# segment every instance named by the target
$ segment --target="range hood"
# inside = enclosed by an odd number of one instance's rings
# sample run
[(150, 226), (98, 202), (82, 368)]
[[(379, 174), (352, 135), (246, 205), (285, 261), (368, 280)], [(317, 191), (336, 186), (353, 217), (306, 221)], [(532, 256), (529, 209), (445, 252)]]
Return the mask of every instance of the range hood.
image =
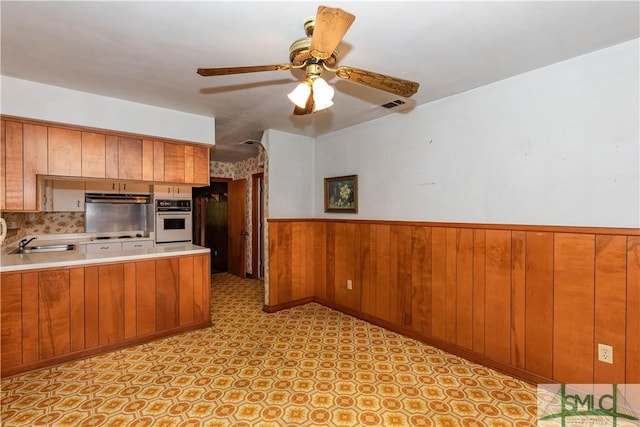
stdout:
[(121, 204), (151, 204), (151, 196), (143, 194), (124, 194), (102, 193), (85, 193), (85, 203), (98, 203)]

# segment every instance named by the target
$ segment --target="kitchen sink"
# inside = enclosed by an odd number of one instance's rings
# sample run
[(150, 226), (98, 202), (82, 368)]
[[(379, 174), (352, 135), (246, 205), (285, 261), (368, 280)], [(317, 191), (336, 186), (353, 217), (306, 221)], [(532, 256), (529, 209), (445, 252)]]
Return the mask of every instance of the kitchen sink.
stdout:
[(58, 252), (75, 250), (75, 244), (60, 244), (58, 245), (47, 245), (33, 246), (22, 248), (23, 249), (18, 248), (9, 253), (11, 254), (32, 254), (41, 253)]

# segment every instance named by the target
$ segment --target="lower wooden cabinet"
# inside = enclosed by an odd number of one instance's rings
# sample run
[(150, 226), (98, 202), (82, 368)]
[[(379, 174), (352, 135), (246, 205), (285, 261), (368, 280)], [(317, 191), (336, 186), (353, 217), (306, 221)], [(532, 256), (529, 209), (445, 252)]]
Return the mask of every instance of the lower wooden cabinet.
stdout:
[(108, 351), (191, 329), (196, 329), (210, 325), (210, 280), (209, 253), (185, 256), (80, 267), (51, 269), (34, 272), (1, 273), (0, 313), (1, 317), (0, 357), (2, 377)]

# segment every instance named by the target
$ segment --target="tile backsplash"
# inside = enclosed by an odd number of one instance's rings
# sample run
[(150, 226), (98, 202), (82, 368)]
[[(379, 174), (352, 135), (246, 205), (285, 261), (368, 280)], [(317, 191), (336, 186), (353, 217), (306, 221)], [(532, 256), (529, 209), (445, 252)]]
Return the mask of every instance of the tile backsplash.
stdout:
[(2, 216), (13, 229), (14, 225), (18, 230), (17, 234), (6, 239), (3, 244), (10, 244), (28, 235), (41, 234), (60, 234), (85, 233), (85, 223), (84, 212), (38, 212), (34, 213), (12, 212), (3, 212)]

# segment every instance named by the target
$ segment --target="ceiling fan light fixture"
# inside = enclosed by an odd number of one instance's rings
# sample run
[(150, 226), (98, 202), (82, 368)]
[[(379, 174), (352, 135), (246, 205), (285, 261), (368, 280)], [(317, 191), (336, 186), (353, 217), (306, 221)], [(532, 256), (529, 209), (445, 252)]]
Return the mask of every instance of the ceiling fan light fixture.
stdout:
[(288, 94), (288, 98), (296, 105), (301, 108), (305, 108), (308, 99), (311, 92), (311, 87), (309, 83), (305, 80), (296, 87), (292, 92)]
[(334, 89), (328, 85), (326, 81), (320, 77), (314, 79), (312, 86), (315, 110), (317, 111), (325, 109), (331, 107), (333, 104), (332, 100), (334, 95)]

